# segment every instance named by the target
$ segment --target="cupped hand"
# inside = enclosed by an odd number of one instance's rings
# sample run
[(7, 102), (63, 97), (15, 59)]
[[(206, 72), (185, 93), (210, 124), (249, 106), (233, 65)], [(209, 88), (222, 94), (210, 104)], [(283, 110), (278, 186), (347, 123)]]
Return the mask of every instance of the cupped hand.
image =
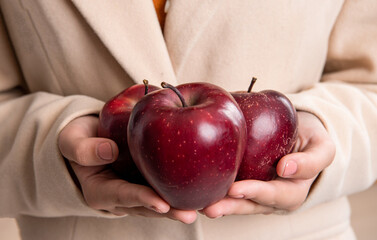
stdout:
[(212, 218), (216, 218), (228, 215), (263, 214), (268, 214), (277, 211), (292, 211), (300, 207), (306, 199), (312, 184), (320, 172), (329, 165), (333, 161), (335, 154), (335, 146), (329, 135), (324, 127), (317, 117), (307, 112), (298, 112), (299, 125), (298, 134), (298, 140), (293, 153), (287, 155), (278, 161), (277, 172), (279, 177), (271, 181), (246, 180), (234, 182), (228, 193), (227, 197), (201, 211), (205, 215)]
[(108, 164), (116, 160), (118, 153), (118, 149), (116, 143), (109, 139), (96, 137), (98, 122), (98, 118), (91, 116), (85, 116), (76, 119), (69, 123), (62, 131), (59, 136), (59, 147), (62, 154), (69, 162), (79, 182), (84, 197), (88, 205), (93, 208), (99, 210), (104, 210), (118, 216), (129, 215), (137, 215), (149, 217), (166, 217), (186, 223), (190, 223), (194, 222), (197, 216), (196, 211), (184, 211), (171, 208), (168, 204), (156, 194), (154, 190), (146, 186), (130, 183), (123, 180), (116, 176), (114, 172), (110, 169)]

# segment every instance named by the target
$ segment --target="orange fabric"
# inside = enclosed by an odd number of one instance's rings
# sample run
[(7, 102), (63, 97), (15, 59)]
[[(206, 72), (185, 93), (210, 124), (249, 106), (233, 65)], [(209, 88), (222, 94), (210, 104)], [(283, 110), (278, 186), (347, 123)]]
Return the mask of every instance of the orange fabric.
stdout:
[(163, 29), (166, 15), (164, 8), (165, 8), (166, 0), (153, 0), (153, 1), (156, 11), (161, 28)]

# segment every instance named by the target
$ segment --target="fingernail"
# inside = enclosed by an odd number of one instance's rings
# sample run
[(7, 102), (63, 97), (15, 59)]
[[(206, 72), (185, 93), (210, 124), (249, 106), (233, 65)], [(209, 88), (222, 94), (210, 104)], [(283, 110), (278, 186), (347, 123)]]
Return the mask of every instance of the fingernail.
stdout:
[(151, 206), (148, 208), (156, 212), (161, 214), (164, 213), (163, 211), (158, 208), (154, 206)]
[(102, 142), (104, 143), (100, 143), (97, 147), (97, 153), (100, 158), (104, 160), (108, 161), (113, 159), (113, 154), (111, 144), (108, 142)]
[(292, 161), (288, 161), (285, 165), (284, 172), (283, 171), (283, 176), (290, 176), (296, 173), (297, 169), (297, 165), (296, 162)]
[(242, 199), (246, 197), (242, 194), (238, 195), (230, 195), (231, 198)]

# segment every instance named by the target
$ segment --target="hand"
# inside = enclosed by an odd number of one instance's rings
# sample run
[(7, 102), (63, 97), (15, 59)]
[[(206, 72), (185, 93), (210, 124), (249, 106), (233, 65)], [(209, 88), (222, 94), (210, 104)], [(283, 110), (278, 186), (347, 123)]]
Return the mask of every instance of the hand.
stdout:
[(298, 136), (298, 140), (293, 153), (287, 155), (278, 162), (277, 168), (278, 178), (274, 180), (265, 182), (256, 180), (248, 180), (238, 181), (232, 184), (227, 197), (212, 205), (204, 209), (201, 212), (211, 218), (216, 218), (227, 215), (244, 214), (268, 214), (277, 211), (292, 211), (300, 207), (306, 199), (312, 184), (320, 172), (333, 161), (335, 154), (335, 146), (324, 127), (317, 117), (309, 113), (303, 112), (298, 112), (299, 125)]
[(116, 143), (109, 139), (96, 137), (98, 118), (91, 116), (84, 116), (76, 119), (69, 123), (62, 131), (59, 136), (59, 147), (64, 157), (68, 159), (71, 166), (79, 182), (85, 199), (88, 205), (93, 208), (99, 210), (104, 210), (118, 216), (129, 215), (139, 215), (149, 217), (166, 217), (186, 223), (190, 223), (194, 222), (197, 216), (196, 211), (185, 211), (173, 209), (150, 188), (145, 186), (130, 183), (118, 178), (107, 165), (116, 160), (118, 153), (118, 149)]

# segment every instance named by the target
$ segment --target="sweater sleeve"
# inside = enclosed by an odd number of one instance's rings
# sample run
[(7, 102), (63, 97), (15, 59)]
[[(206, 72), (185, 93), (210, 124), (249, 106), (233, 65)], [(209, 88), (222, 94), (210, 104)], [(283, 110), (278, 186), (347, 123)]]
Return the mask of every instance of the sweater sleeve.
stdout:
[(327, 60), (321, 81), (311, 88), (296, 94), (288, 95), (298, 110), (307, 111), (316, 115), (324, 124), (336, 145), (336, 155), (333, 163), (320, 174), (312, 188), (306, 202), (302, 207), (304, 209), (308, 207), (361, 191), (369, 187), (376, 181), (377, 175), (377, 63), (377, 2), (372, 0), (363, 0), (357, 1), (347, 0), (344, 5), (335, 25), (329, 41), (329, 46)]
[(104, 213), (91, 209), (86, 205), (82, 195), (71, 178), (57, 145), (57, 137), (62, 128), (73, 119), (83, 115), (99, 113), (104, 103), (91, 97), (77, 95), (65, 97), (44, 92), (29, 93), (24, 81), (7, 34), (0, 11), (0, 144), (0, 217), (14, 217), (21, 214), (50, 217), (74, 215), (95, 216), (108, 216)]

